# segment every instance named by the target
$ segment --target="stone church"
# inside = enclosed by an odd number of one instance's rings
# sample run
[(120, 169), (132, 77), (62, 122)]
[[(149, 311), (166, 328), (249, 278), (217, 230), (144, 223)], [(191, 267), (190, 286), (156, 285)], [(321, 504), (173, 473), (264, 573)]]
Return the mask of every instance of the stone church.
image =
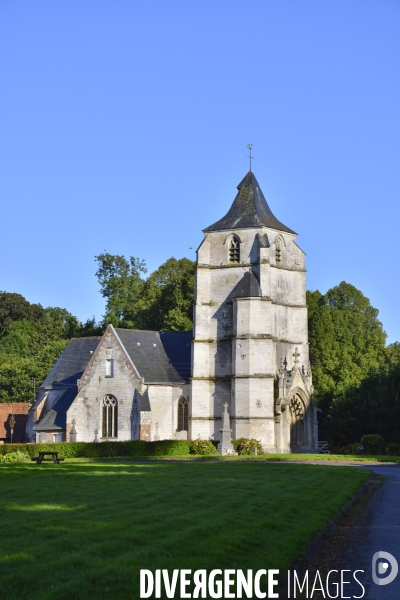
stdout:
[(249, 171), (238, 187), (238, 192), (227, 215), (204, 230), (204, 238), (198, 249), (195, 284), (194, 331), (177, 333), (118, 329), (110, 325), (101, 338), (72, 339), (42, 385), (29, 415), (27, 433), (32, 441), (96, 441), (141, 439), (145, 440), (197, 438), (219, 440), (225, 402), (228, 407), (233, 438), (257, 438), (267, 453), (316, 452), (318, 447), (317, 409), (314, 400), (308, 346), (305, 255), (296, 242), (296, 233), (277, 219), (270, 210), (253, 172)]

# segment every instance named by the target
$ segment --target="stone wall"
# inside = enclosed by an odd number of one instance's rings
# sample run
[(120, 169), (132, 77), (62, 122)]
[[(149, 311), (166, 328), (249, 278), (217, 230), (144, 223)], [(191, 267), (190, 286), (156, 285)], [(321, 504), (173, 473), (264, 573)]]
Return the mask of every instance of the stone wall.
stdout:
[[(191, 391), (191, 437), (218, 439), (223, 402), (228, 401), (233, 437), (254, 437), (260, 440), (265, 450), (273, 453), (277, 448), (274, 406), (274, 380), (283, 361), (291, 368), (296, 347), (300, 365), (308, 365), (308, 343), (305, 272), (305, 254), (296, 244), (296, 235), (267, 228), (251, 228), (235, 231), (217, 231), (207, 233), (198, 251), (195, 297), (193, 359)], [(260, 297), (231, 299), (232, 292), (248, 270), (253, 270), (260, 284)], [(229, 242), (233, 234), (240, 239), (240, 264), (229, 263)], [(260, 247), (259, 237), (267, 234), (270, 247)]]

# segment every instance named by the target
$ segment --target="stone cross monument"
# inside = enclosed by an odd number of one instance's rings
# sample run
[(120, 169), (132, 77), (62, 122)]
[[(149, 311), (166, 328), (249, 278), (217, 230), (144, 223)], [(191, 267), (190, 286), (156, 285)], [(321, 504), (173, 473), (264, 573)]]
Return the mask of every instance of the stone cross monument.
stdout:
[(231, 440), (231, 432), (229, 414), (227, 410), (228, 405), (225, 401), (224, 405), (224, 411), (222, 417), (222, 429), (220, 429), (220, 433), (222, 434), (222, 438), (218, 446), (218, 451), (221, 455), (226, 454), (234, 453), (234, 449)]

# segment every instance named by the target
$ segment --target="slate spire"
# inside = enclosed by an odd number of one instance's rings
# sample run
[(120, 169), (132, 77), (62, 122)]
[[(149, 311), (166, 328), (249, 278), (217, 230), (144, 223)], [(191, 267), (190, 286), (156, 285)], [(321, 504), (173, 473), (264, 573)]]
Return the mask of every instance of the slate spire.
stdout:
[(204, 229), (205, 232), (227, 230), (232, 229), (251, 228), (268, 227), (274, 229), (291, 233), (296, 233), (276, 219), (269, 207), (253, 172), (250, 170), (237, 187), (238, 192), (228, 213), (221, 219), (212, 225)]

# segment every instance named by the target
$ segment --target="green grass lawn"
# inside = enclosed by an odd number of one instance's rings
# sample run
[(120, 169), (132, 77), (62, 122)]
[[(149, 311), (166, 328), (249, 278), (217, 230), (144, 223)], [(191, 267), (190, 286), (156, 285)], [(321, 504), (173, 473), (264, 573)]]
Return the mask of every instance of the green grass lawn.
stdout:
[(131, 463), (69, 463), (57, 465), (0, 464), (1, 511), (0, 588), (2, 599), (13, 600), (135, 599), (139, 597), (139, 569), (175, 569), (287, 569), (308, 547), (316, 535), (367, 478), (370, 472), (349, 467), (334, 468), (325, 466), (239, 462), (189, 463), (183, 462)]
[(388, 462), (400, 463), (400, 456), (378, 455), (361, 455), (315, 454), (293, 454), (273, 454), (254, 456), (250, 456), (228, 457), (230, 456), (219, 457), (226, 460), (243, 459), (254, 459), (278, 461), (300, 461), (323, 462), (357, 462), (361, 463)]
[[(166, 456), (167, 455), (137, 458), (121, 457), (75, 458), (68, 458), (68, 463), (100, 462), (98, 463), (121, 461), (127, 460), (133, 462), (140, 460), (149, 461), (173, 461), (177, 460), (204, 461), (226, 461), (230, 462), (241, 461), (254, 461), (293, 462), (337, 462), (360, 463), (400, 463), (400, 457), (387, 455), (346, 455), (324, 454), (295, 454), (273, 454), (251, 455), (242, 455), (238, 456), (228, 455), (223, 456), (216, 454), (209, 456), (203, 456), (187, 454)], [(25, 463), (30, 463), (29, 458)]]

